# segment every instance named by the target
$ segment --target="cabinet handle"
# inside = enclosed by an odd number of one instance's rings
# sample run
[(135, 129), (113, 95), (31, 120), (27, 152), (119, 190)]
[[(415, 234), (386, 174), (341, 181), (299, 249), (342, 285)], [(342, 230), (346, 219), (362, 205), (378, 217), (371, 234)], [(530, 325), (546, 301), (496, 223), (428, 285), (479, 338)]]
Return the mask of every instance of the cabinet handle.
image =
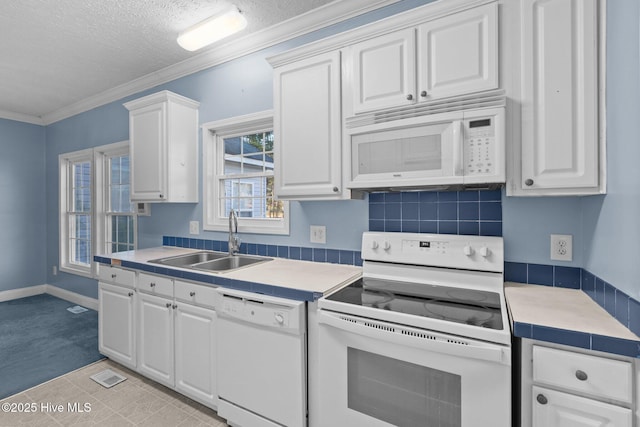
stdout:
[(171, 308), (172, 304), (170, 303), (166, 303), (166, 307), (169, 308)]
[(159, 194), (159, 198), (161, 199), (165, 197), (164, 196), (163, 194)]
[(196, 293), (192, 291), (191, 293), (190, 291), (190, 296), (193, 297), (194, 297)]
[(153, 289), (156, 285), (156, 283), (152, 282), (150, 284), (151, 289), (152, 287)]
[(420, 94), (421, 97), (427, 97), (427, 91), (422, 91)]
[(535, 182), (531, 179), (526, 179), (525, 181), (525, 185), (528, 186), (532, 186), (534, 183)]
[(333, 187), (333, 192), (338, 192), (339, 190), (339, 188), (337, 187)]
[(413, 99), (413, 95), (412, 94), (408, 94), (406, 97), (407, 100), (411, 100)]
[(114, 273), (112, 275), (111, 273), (111, 278), (114, 279), (115, 279), (117, 275)]
[(548, 399), (542, 394), (538, 394), (536, 398), (536, 399), (540, 404), (545, 405), (548, 403)]
[(177, 307), (177, 304), (175, 304), (171, 307), (173, 307), (173, 309), (177, 309), (178, 305)]
[(130, 297), (134, 296), (133, 295), (133, 292), (129, 292), (128, 295)]
[(585, 381), (589, 378), (588, 377), (587, 373), (581, 370), (577, 370), (575, 373), (576, 378), (581, 381)]

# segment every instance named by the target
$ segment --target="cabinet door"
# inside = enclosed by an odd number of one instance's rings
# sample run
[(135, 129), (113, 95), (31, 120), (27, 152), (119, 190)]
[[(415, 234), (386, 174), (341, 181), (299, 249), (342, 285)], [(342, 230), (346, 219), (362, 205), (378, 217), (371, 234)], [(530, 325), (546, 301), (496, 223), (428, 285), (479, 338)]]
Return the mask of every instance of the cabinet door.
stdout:
[(206, 309), (178, 302), (175, 314), (175, 379), (176, 389), (184, 394), (209, 406), (217, 406), (217, 392), (215, 372), (216, 364), (215, 336), (216, 332), (216, 314), (214, 310)]
[(138, 335), (139, 339), (138, 354), (138, 371), (146, 376), (170, 387), (174, 387), (174, 317), (172, 305), (172, 300), (142, 293), (138, 293)]
[(166, 196), (166, 162), (165, 158), (166, 148), (166, 128), (165, 124), (167, 106), (165, 102), (130, 111), (130, 153), (132, 169), (131, 174), (131, 199), (141, 201), (164, 201)]
[(533, 391), (533, 409), (532, 414), (533, 420), (532, 427), (538, 427), (632, 427), (632, 413), (630, 409), (604, 403), (594, 400), (534, 386)]
[(542, 189), (578, 189), (575, 194), (584, 193), (584, 189), (590, 188), (597, 194), (599, 185), (597, 46), (597, 0), (570, 1), (564, 0), (522, 0), (522, 110), (521, 189), (533, 192)]
[(415, 29), (408, 29), (382, 36), (353, 45), (349, 50), (350, 62), (353, 73), (353, 112), (355, 113), (411, 104), (415, 102), (415, 74), (416, 70), (415, 57)]
[(433, 20), (418, 27), (418, 99), (423, 101), (498, 88), (499, 84), (498, 73), (498, 4), (493, 3)]
[(275, 149), (275, 181), (277, 197), (285, 199), (340, 198), (342, 193), (341, 152), (340, 56), (340, 52), (332, 52), (274, 69), (274, 95), (275, 115), (274, 119)]
[(134, 306), (135, 296), (134, 290), (99, 282), (99, 352), (128, 367), (135, 369), (136, 365), (136, 351)]

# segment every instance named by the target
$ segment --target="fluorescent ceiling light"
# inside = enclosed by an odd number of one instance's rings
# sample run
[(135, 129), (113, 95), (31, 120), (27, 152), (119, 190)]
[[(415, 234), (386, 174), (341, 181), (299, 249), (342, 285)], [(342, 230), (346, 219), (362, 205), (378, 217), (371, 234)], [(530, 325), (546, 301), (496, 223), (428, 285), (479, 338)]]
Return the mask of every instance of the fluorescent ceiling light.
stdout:
[(183, 48), (190, 51), (194, 51), (240, 31), (247, 26), (246, 18), (242, 15), (236, 6), (231, 6), (231, 8), (219, 14), (213, 16), (195, 25), (178, 36), (177, 42)]

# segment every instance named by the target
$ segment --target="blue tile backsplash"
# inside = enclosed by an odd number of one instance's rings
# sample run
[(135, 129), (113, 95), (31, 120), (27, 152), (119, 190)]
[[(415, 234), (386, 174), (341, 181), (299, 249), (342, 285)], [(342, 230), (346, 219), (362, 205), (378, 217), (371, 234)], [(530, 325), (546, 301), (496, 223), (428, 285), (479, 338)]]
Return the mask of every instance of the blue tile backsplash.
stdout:
[[(360, 266), (362, 266), (361, 252), (358, 251), (304, 247), (258, 244), (253, 243), (243, 243), (239, 249), (242, 254), (276, 257), (297, 260), (301, 260)], [(163, 245), (206, 250), (220, 251), (224, 252), (228, 251), (228, 241), (223, 241), (187, 238), (168, 236), (163, 236)]]
[(417, 192), (371, 193), (369, 197), (369, 230), (373, 231), (471, 235), (494, 236), (502, 236), (502, 207), (500, 190), (475, 190), (471, 191), (457, 191), (437, 192), (421, 191)]

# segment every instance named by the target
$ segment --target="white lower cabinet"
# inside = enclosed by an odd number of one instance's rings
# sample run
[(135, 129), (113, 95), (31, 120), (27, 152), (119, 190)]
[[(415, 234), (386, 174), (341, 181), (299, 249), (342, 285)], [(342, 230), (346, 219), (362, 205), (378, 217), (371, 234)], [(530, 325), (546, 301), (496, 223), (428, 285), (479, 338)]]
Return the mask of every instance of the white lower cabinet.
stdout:
[(136, 369), (135, 311), (134, 309), (136, 296), (132, 284), (131, 288), (99, 282), (99, 349), (100, 353), (127, 367)]
[(597, 427), (632, 427), (632, 413), (630, 409), (567, 393), (533, 386), (532, 427)]
[(216, 323), (216, 311), (178, 302), (175, 312), (175, 385), (176, 390), (209, 406), (217, 405), (216, 368), (216, 349), (215, 345)]
[(635, 402), (634, 393), (634, 360), (626, 357), (564, 346), (538, 341), (522, 339), (521, 378), (521, 427), (630, 427), (634, 426), (633, 415)]
[(138, 371), (152, 379), (169, 387), (174, 387), (174, 319), (173, 300), (140, 292), (138, 299), (138, 311), (139, 315), (138, 324), (139, 343), (138, 356)]
[(217, 408), (216, 365), (215, 339), (216, 335), (216, 314), (213, 308), (214, 288), (152, 275), (140, 273), (138, 283), (140, 292), (138, 299), (138, 372), (187, 396), (209, 407)]
[(136, 272), (101, 264), (99, 272), (99, 350), (105, 356), (189, 397), (213, 409), (217, 409), (216, 350), (217, 317), (214, 309), (215, 295), (214, 287), (172, 279), (141, 272)]
[(98, 272), (99, 286), (99, 349), (100, 353), (130, 368), (136, 369), (136, 345), (135, 308), (136, 294), (135, 289), (136, 273), (133, 271), (107, 265), (100, 265)]

